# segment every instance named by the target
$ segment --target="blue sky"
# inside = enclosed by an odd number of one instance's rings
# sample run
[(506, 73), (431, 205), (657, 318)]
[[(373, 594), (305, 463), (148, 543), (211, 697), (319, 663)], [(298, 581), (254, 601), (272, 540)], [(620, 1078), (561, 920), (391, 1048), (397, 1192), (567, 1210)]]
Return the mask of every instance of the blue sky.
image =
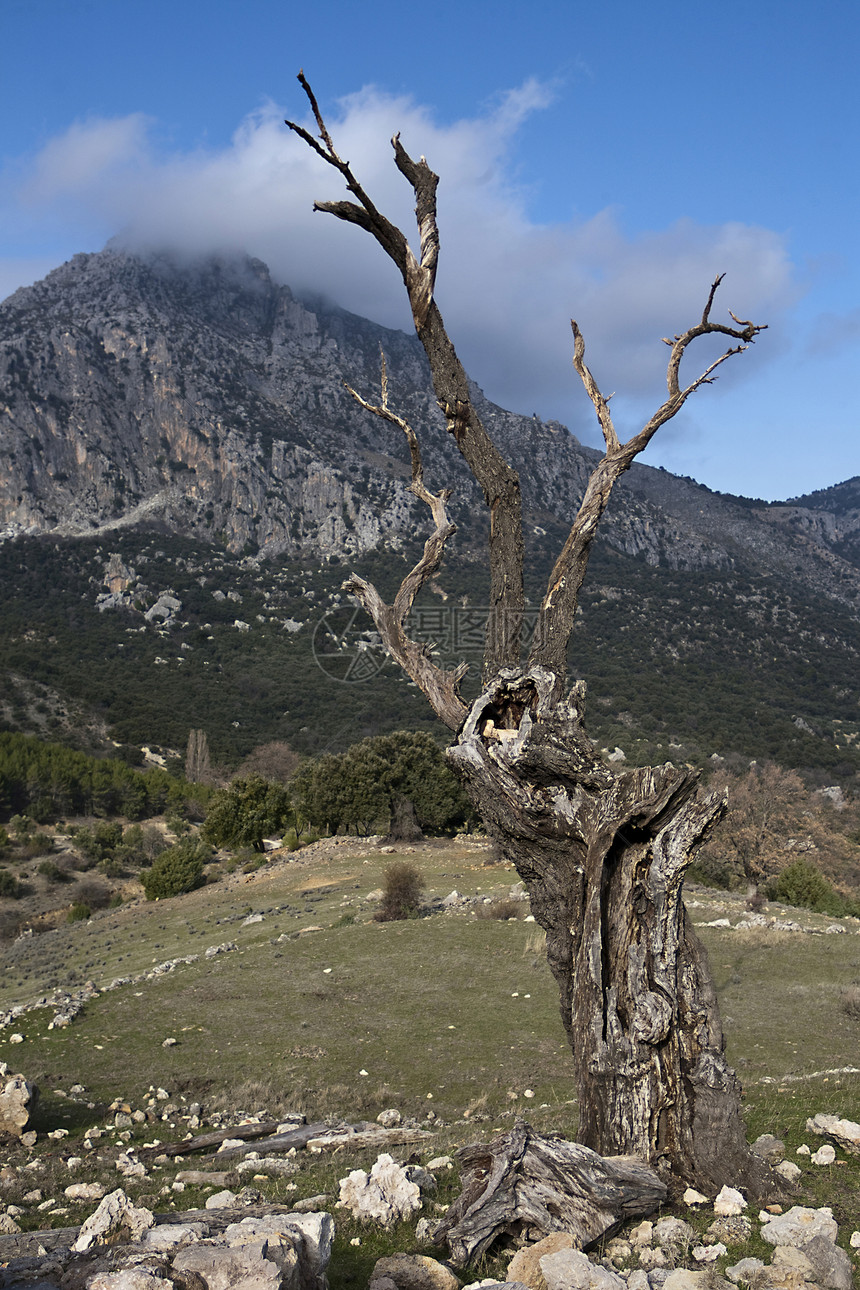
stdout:
[(842, 0), (753, 0), (745, 6), (569, 0), (565, 3), (377, 3), (165, 0), (134, 6), (99, 0), (3, 0), (0, 64), (0, 298), (78, 252), (98, 250), (115, 234), (132, 246), (165, 243), (193, 251), (239, 247), (265, 259), (281, 282), (327, 294), (352, 310), (406, 329), (408, 318), (396, 273), (361, 233), (311, 211), (312, 199), (339, 196), (338, 182), (282, 125), (284, 115), (305, 120), (307, 108), (294, 74), (303, 66), (341, 148), (378, 202), (410, 231), (411, 202), (389, 157), (392, 131), (438, 171), (442, 252), (436, 295), (466, 365), (491, 398), (516, 410), (564, 421), (586, 442), (596, 442), (593, 414), (570, 366), (570, 316), (576, 316), (586, 337), (587, 359), (605, 392), (614, 391), (618, 431), (631, 434), (662, 397), (667, 351), (659, 339), (695, 322), (715, 273), (727, 273), (713, 316), (752, 318), (770, 328), (658, 436), (645, 459), (724, 491), (783, 499), (860, 474), (860, 177), (858, 164), (860, 8)]

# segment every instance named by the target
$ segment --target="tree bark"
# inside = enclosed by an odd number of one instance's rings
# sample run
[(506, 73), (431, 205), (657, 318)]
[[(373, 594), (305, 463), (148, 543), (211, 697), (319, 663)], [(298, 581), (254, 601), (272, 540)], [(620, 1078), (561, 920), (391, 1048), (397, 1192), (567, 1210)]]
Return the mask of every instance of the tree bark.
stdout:
[(556, 1136), (538, 1136), (527, 1124), (518, 1123), (514, 1130), (485, 1145), (468, 1146), (457, 1152), (463, 1190), (436, 1228), (432, 1238), (436, 1244), (447, 1241), (454, 1264), (464, 1266), (484, 1254), (501, 1234), (511, 1235), (519, 1242), (532, 1243), (558, 1231), (572, 1235), (580, 1248), (588, 1248), (627, 1220), (652, 1214), (666, 1199), (666, 1186), (653, 1169), (634, 1158), (605, 1159), (589, 1149)]
[(474, 705), (449, 758), (504, 857), (513, 863), (526, 885), (535, 919), (546, 930), (548, 962), (559, 988), (562, 1019), (573, 1055), (580, 1114), (578, 1141), (603, 1155), (636, 1155), (656, 1166), (677, 1184), (690, 1183), (713, 1193), (726, 1183), (761, 1197), (773, 1189), (772, 1174), (749, 1153), (739, 1108), (740, 1084), (726, 1060), (718, 1006), (705, 955), (686, 917), (682, 896), (683, 875), (701, 841), (726, 808), (723, 797), (697, 794), (698, 772), (670, 765), (616, 771), (605, 765), (583, 728), (584, 687), (575, 687), (566, 701), (555, 701), (555, 674), (536, 666), (527, 671), (504, 669)]
[[(421, 246), (418, 259), (401, 231), (379, 211), (347, 163), (337, 153), (310, 86), (299, 73), (318, 128), (318, 139), (297, 123), (286, 122), (321, 159), (340, 173), (353, 200), (317, 203), (314, 208), (361, 227), (375, 239), (402, 274), (416, 329), (429, 361), (436, 398), (453, 438), (481, 489), (489, 512), (490, 611), (484, 655), (484, 693), (468, 712), (459, 691), (462, 670), (443, 671), (406, 631), (407, 616), (420, 589), (436, 569), (454, 529), (446, 514), (447, 489), (433, 495), (425, 488), (417, 435), (388, 405), (384, 367), (381, 404), (373, 407), (353, 391), (362, 406), (400, 427), (409, 439), (413, 492), (430, 507), (435, 526), (420, 559), (389, 607), (372, 585), (353, 575), (344, 585), (371, 615), (387, 650), (427, 697), (437, 715), (458, 737), (447, 754), (502, 855), (514, 864), (528, 888), (535, 917), (546, 931), (549, 964), (559, 986), (562, 1017), (573, 1053), (580, 1103), (580, 1140), (603, 1155), (635, 1153), (679, 1179), (709, 1190), (730, 1182), (760, 1196), (769, 1192), (772, 1174), (748, 1152), (740, 1114), (740, 1086), (726, 1062), (717, 1001), (703, 951), (688, 924), (681, 896), (684, 873), (698, 846), (726, 807), (722, 797), (697, 795), (697, 773), (668, 766), (615, 772), (603, 763), (583, 728), (584, 687), (578, 685), (563, 699), (568, 644), (595, 534), (615, 484), (657, 432), (726, 361), (752, 344), (764, 327), (731, 316), (734, 326), (710, 321), (720, 276), (713, 281), (700, 322), (669, 339), (666, 399), (637, 434), (623, 444), (615, 430), (608, 402), (585, 362), (585, 339), (574, 321), (574, 365), (597, 415), (607, 451), (594, 470), (544, 594), (526, 671), (520, 668), (521, 621), (524, 603), (522, 511), (518, 477), (496, 447), (473, 407), (467, 379), (433, 297), (440, 246), (436, 218), (437, 177), (423, 158), (415, 162), (394, 136), (394, 162), (413, 188)], [(690, 344), (707, 335), (721, 335), (733, 343), (688, 384), (681, 385), (680, 368)]]

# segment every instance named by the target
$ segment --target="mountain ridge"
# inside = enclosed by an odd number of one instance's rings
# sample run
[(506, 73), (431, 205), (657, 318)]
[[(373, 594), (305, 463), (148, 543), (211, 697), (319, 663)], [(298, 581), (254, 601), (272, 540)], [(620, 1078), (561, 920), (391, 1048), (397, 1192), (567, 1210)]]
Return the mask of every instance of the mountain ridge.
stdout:
[[(372, 400), (378, 391), (380, 347), (385, 350), (393, 403), (420, 433), (431, 486), (453, 486), (452, 511), (468, 547), (478, 552), (485, 523), (476, 486), (461, 461), (433, 398), (426, 362), (416, 338), (369, 322), (324, 301), (304, 302), (273, 281), (263, 263), (241, 256), (183, 260), (164, 252), (142, 257), (112, 246), (101, 252), (77, 257), (0, 305), (0, 443), (9, 469), (0, 482), (0, 537), (24, 533), (80, 536), (159, 517), (175, 531), (222, 542), (228, 550), (276, 555), (343, 558), (388, 546), (396, 549), (426, 526), (426, 515), (408, 491), (408, 453), (401, 437), (355, 404), (342, 385), (346, 381)], [(604, 522), (606, 542), (653, 565), (687, 568), (754, 568), (798, 580), (855, 608), (860, 602), (860, 481), (851, 479), (805, 498), (770, 504), (720, 494), (671, 473), (636, 463), (623, 481)], [(547, 518), (564, 527), (573, 516), (598, 450), (581, 445), (562, 425), (507, 412), (475, 392), (489, 430), (521, 476), (530, 539), (540, 547)]]

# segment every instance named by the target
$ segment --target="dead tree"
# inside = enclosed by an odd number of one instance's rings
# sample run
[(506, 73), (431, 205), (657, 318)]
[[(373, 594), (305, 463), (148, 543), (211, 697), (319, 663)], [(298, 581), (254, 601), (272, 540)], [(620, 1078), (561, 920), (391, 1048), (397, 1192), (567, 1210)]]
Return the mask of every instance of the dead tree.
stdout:
[[(351, 200), (316, 203), (314, 208), (360, 227), (374, 237), (399, 270), (408, 294), (417, 335), (427, 353), (436, 398), (455, 442), (481, 488), (489, 513), (490, 613), (483, 664), (483, 694), (468, 708), (458, 691), (464, 670), (443, 670), (405, 630), (416, 595), (437, 569), (454, 528), (445, 509), (451, 490), (434, 493), (425, 485), (420, 445), (412, 427), (389, 407), (384, 365), (380, 402), (372, 403), (351, 391), (361, 405), (400, 429), (408, 440), (412, 464), (411, 492), (430, 509), (434, 530), (390, 605), (369, 582), (354, 575), (344, 584), (371, 616), (390, 655), (420, 688), (456, 738), (447, 755), (503, 856), (512, 862), (527, 886), (535, 918), (546, 931), (549, 964), (559, 986), (561, 1013), (574, 1058), (582, 1143), (603, 1155), (637, 1155), (678, 1179), (712, 1191), (727, 1182), (761, 1195), (770, 1186), (767, 1173), (748, 1151), (741, 1118), (739, 1082), (726, 1061), (718, 1005), (704, 952), (688, 922), (681, 896), (685, 871), (699, 845), (726, 808), (722, 797), (698, 792), (698, 772), (673, 765), (618, 771), (607, 765), (584, 730), (584, 685), (578, 682), (565, 694), (567, 647), (594, 537), (614, 485), (652, 438), (724, 361), (752, 343), (762, 327), (731, 316), (732, 325), (711, 321), (719, 278), (712, 284), (700, 321), (668, 340), (667, 398), (637, 435), (621, 443), (604, 396), (586, 364), (584, 338), (573, 321), (574, 366), (594, 406), (607, 449), (590, 478), (540, 605), (539, 626), (524, 662), (520, 645), (524, 602), (522, 509), (518, 476), (493, 443), (472, 402), (467, 379), (433, 296), (440, 243), (436, 217), (436, 176), (423, 158), (414, 162), (394, 135), (394, 163), (414, 190), (420, 247), (417, 257), (403, 233), (382, 214), (337, 152), (305, 75), (298, 75), (318, 125), (318, 137), (294, 122), (286, 122), (345, 182)], [(728, 337), (728, 348), (688, 385), (681, 385), (680, 365), (691, 343), (708, 334)]]

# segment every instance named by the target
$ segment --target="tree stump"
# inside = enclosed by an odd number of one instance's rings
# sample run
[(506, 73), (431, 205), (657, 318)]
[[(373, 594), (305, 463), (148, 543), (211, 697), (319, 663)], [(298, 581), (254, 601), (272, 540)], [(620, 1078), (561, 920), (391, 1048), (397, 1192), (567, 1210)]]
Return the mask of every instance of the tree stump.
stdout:
[(557, 1136), (543, 1137), (521, 1122), (510, 1132), (485, 1145), (468, 1146), (457, 1153), (463, 1181), (463, 1191), (434, 1232), (434, 1243), (448, 1242), (452, 1261), (460, 1267), (480, 1257), (503, 1233), (527, 1244), (559, 1231), (570, 1233), (581, 1248), (587, 1248), (626, 1220), (651, 1214), (667, 1197), (667, 1188), (655, 1171), (636, 1157), (603, 1158), (587, 1148)]

